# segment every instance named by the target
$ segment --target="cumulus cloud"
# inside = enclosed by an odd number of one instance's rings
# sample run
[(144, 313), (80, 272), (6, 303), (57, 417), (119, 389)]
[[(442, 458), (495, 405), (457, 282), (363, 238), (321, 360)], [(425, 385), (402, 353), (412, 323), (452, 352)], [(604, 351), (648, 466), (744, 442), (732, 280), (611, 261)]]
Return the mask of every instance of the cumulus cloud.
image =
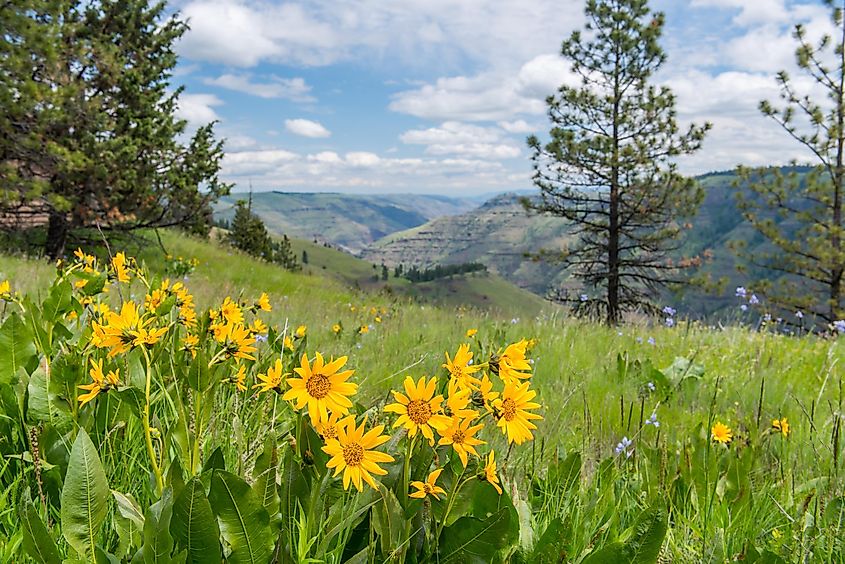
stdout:
[(453, 121), (447, 121), (436, 127), (424, 129), (410, 130), (400, 135), (400, 140), (406, 144), (426, 145), (425, 153), (435, 155), (446, 155), (453, 154), (488, 159), (505, 159), (518, 157), (521, 153), (520, 149), (504, 137), (503, 130), (496, 127), (485, 127)]
[(224, 104), (218, 97), (212, 94), (192, 94), (182, 93), (179, 97), (176, 112), (177, 117), (185, 120), (193, 127), (205, 124), (220, 119), (213, 107)]
[(287, 119), (284, 121), (286, 130), (297, 135), (312, 138), (326, 138), (330, 136), (331, 132), (318, 122), (305, 119)]
[(331, 150), (302, 155), (279, 147), (227, 154), (222, 163), (222, 178), (228, 182), (245, 185), (249, 183), (257, 190), (287, 188), (315, 190), (348, 190), (378, 192), (412, 191), (437, 193), (444, 190), (461, 191), (507, 189), (523, 185), (529, 177), (529, 171), (516, 172), (505, 167), (500, 163), (471, 157), (449, 158), (403, 158), (389, 157), (366, 151), (351, 151), (341, 155)]
[(203, 81), (207, 84), (217, 86), (267, 99), (275, 98), (286, 99), (302, 103), (317, 101), (314, 97), (310, 95), (311, 88), (303, 78), (281, 78), (273, 75), (266, 81), (253, 81), (250, 74), (224, 74), (215, 78), (208, 78)]

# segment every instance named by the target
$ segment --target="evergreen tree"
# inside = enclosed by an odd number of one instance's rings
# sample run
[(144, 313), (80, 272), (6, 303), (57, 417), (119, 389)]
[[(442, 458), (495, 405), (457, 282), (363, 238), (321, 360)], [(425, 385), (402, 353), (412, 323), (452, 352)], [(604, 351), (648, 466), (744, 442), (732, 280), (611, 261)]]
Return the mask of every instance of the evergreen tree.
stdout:
[(303, 250), (302, 253), (302, 264), (308, 264), (308, 254), (306, 250)]
[(540, 190), (540, 197), (523, 201), (528, 209), (564, 217), (572, 223), (577, 241), (561, 251), (539, 250), (537, 258), (562, 261), (569, 266), (573, 275), (589, 286), (602, 288), (606, 297), (594, 303), (609, 324), (618, 324), (624, 311), (649, 306), (648, 300), (664, 285), (683, 281), (678, 264), (671, 261), (668, 254), (679, 247), (680, 226), (677, 219), (695, 213), (703, 194), (695, 182), (678, 174), (672, 158), (697, 151), (710, 125), (692, 126), (680, 133), (675, 116), (675, 99), (669, 88), (650, 85), (650, 80), (667, 59), (658, 42), (664, 25), (664, 14), (650, 12), (647, 0), (588, 0), (586, 7), (586, 34), (576, 31), (562, 44), (562, 56), (569, 60), (581, 83), (577, 86), (563, 84), (556, 95), (547, 98), (548, 115), (552, 123), (549, 143), (543, 144), (534, 135), (527, 140), (533, 152), (534, 181)]
[(251, 195), (248, 203), (240, 199), (236, 204), (235, 214), (231, 222), (231, 227), (227, 237), (229, 244), (251, 255), (271, 261), (273, 257), (272, 241), (262, 220), (251, 212)]
[(68, 237), (96, 226), (106, 233), (155, 226), (181, 225), (195, 232), (207, 232), (210, 224), (210, 204), (229, 189), (218, 178), (223, 145), (214, 139), (212, 123), (199, 129), (186, 144), (182, 142), (187, 122), (174, 117), (181, 88), (171, 88), (170, 77), (177, 60), (174, 44), (188, 28), (186, 22), (166, 15), (166, 3), (143, 0), (95, 0), (91, 1), (21, 0), (4, 3), (0, 13), (0, 162), (0, 211), (19, 220), (19, 227), (29, 227), (42, 216), (49, 217), (45, 251), (51, 258), (63, 254)]
[(757, 248), (751, 253), (741, 243), (736, 250), (748, 264), (763, 268), (770, 276), (754, 289), (782, 307), (814, 314), (829, 322), (842, 319), (845, 314), (843, 295), (843, 274), (845, 270), (845, 231), (843, 227), (843, 203), (845, 183), (845, 20), (843, 16), (844, 4), (835, 7), (832, 1), (825, 1), (831, 10), (832, 22), (838, 30), (836, 40), (827, 34), (816, 45), (810, 42), (802, 25), (795, 26), (794, 35), (797, 42), (796, 59), (800, 69), (816, 88), (825, 92), (825, 99), (820, 101), (799, 93), (800, 89), (784, 70), (777, 75), (784, 107), (779, 109), (766, 100), (760, 103), (761, 112), (778, 123), (786, 133), (813, 155), (815, 167), (807, 174), (785, 173), (777, 169), (740, 168), (737, 195), (739, 206), (747, 219), (770, 245), (770, 250)]
[(384, 263), (381, 266), (381, 280), (383, 281), (387, 281), (389, 277), (389, 272), (387, 267)]
[(301, 265), (298, 263), (296, 255), (293, 250), (291, 243), (287, 235), (283, 235), (282, 240), (274, 243), (272, 260), (286, 269), (290, 271), (297, 271), (301, 269)]

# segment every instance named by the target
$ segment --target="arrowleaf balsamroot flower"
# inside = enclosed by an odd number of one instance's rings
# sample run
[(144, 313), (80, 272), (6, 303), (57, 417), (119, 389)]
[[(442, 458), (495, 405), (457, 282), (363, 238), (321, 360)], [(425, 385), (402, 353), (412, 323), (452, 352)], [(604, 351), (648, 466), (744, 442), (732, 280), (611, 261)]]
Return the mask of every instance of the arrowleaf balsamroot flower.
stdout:
[(236, 324), (242, 324), (244, 319), (241, 309), (237, 303), (227, 296), (222, 303), (220, 310), (220, 315), (225, 319), (227, 323)]
[(723, 444), (727, 444), (731, 442), (733, 437), (731, 429), (727, 426), (722, 423), (717, 421), (713, 426), (711, 430), (711, 436), (713, 441)]
[(460, 386), (456, 379), (450, 379), (448, 385), (448, 392), (446, 402), (446, 407), (448, 415), (466, 419), (476, 419), (477, 413), (469, 407), (471, 400), (471, 389)]
[(524, 379), (531, 378), (531, 366), (526, 357), (526, 352), (530, 342), (523, 338), (519, 342), (511, 344), (506, 347), (504, 352), (499, 355), (496, 363), (498, 370), (498, 374), (505, 384)]
[(283, 372), (282, 360), (277, 359), (274, 365), (268, 368), (267, 373), (260, 373), (256, 376), (259, 382), (252, 386), (255, 388), (260, 388), (259, 393), (271, 391), (281, 392), (282, 385), (281, 387), (282, 379), (289, 374)]
[(90, 384), (77, 386), (81, 389), (87, 390), (88, 392), (77, 397), (81, 407), (93, 400), (101, 391), (104, 392), (119, 385), (119, 369), (110, 371), (104, 377), (103, 368), (103, 360), (95, 362), (92, 358), (91, 363), (92, 367), (89, 372), (93, 382)]
[(540, 405), (531, 401), (536, 396), (536, 392), (529, 389), (529, 382), (520, 383), (516, 380), (506, 384), (500, 399), (494, 401), (494, 407), (499, 420), (497, 424), (508, 437), (508, 442), (519, 445), (526, 441), (534, 439), (531, 430), (538, 428), (530, 421), (543, 418), (538, 414), (527, 411), (533, 409), (538, 409)]
[(495, 451), (491, 451), (488, 456), (486, 464), (484, 468), (484, 474), (483, 479), (491, 484), (495, 488), (499, 495), (503, 494), (497, 474), (497, 466), (495, 460)]
[(246, 369), (244, 364), (239, 364), (237, 373), (230, 377), (230, 381), (234, 384), (237, 390), (242, 392), (247, 390), (247, 386), (245, 385)]
[(790, 423), (789, 425), (786, 417), (779, 419), (773, 419), (772, 424), (773, 431), (780, 432), (784, 437), (788, 437), (791, 431)]
[(480, 366), (471, 364), (473, 354), (469, 349), (469, 344), (461, 344), (456, 353), (454, 359), (450, 358), (449, 353), (445, 352), (446, 362), (441, 366), (448, 370), (452, 378), (457, 381), (460, 386), (472, 389), (476, 389), (480, 381), (471, 375), (480, 370)]
[(446, 495), (445, 490), (435, 484), (437, 479), (444, 469), (438, 468), (429, 474), (425, 482), (417, 481), (410, 482), (410, 486), (418, 489), (418, 491), (409, 494), (409, 497), (413, 498), (422, 499), (429, 495), (433, 497), (439, 501), (439, 495)]
[(372, 475), (386, 475), (387, 471), (380, 467), (380, 463), (394, 462), (394, 458), (390, 455), (374, 449), (388, 441), (390, 436), (380, 434), (384, 429), (384, 425), (379, 425), (364, 434), (366, 420), (357, 428), (351, 417), (344, 420), (348, 423), (339, 427), (337, 437), (329, 440), (321, 449), (332, 457), (327, 464), (327, 468), (334, 468), (334, 477), (343, 472), (343, 489), (348, 489), (350, 482), (355, 485), (359, 492), (363, 490), (362, 481), (366, 481), (373, 488), (378, 489)]
[(256, 351), (255, 342), (254, 338), (248, 329), (242, 325), (228, 322), (224, 325), (218, 325), (214, 330), (214, 337), (220, 343), (228, 356), (242, 359), (255, 360), (255, 358), (250, 354)]
[(452, 417), (449, 427), (443, 430), (437, 430), (442, 437), (437, 444), (441, 445), (451, 445), (460, 458), (464, 468), (466, 468), (468, 461), (468, 454), (479, 456), (474, 447), (486, 443), (474, 437), (475, 433), (484, 427), (482, 423), (471, 427), (471, 419), (461, 419), (457, 417)]
[(354, 424), (354, 419), (351, 415), (343, 417), (340, 413), (335, 412), (330, 414), (327, 420), (320, 419), (317, 423), (315, 429), (320, 436), (326, 441), (337, 438), (339, 429), (350, 424)]
[(112, 260), (112, 266), (118, 282), (125, 283), (130, 282), (129, 271), (127, 264), (127, 260), (124, 253), (120, 252), (115, 255)]
[(404, 381), (405, 394), (396, 391), (392, 392), (396, 402), (385, 406), (385, 411), (400, 415), (393, 427), (403, 426), (409, 430), (409, 436), (414, 437), (419, 430), (432, 446), (434, 442), (433, 428), (439, 431), (446, 429), (450, 422), (449, 418), (441, 414), (443, 400), (443, 396), (439, 394), (435, 395), (437, 384), (436, 378), (432, 378), (427, 382), (425, 376), (421, 376), (417, 384), (409, 375)]
[(272, 311), (272, 307), (270, 303), (269, 298), (266, 292), (262, 293), (254, 305), (257, 308), (263, 311), (269, 312)]
[(119, 314), (109, 311), (104, 314), (105, 325), (101, 325), (94, 320), (93, 327), (92, 344), (99, 348), (110, 348), (109, 357), (125, 352), (136, 346), (142, 345), (154, 345), (167, 331), (167, 327), (149, 330), (145, 329), (153, 319), (144, 319), (139, 314), (136, 304), (131, 301), (125, 301), (122, 306)]
[(352, 376), (354, 370), (339, 371), (347, 363), (347, 356), (325, 362), (322, 355), (317, 352), (312, 365), (304, 353), (301, 359), (301, 366), (293, 369), (301, 378), (287, 378), (287, 384), (291, 387), (283, 396), (283, 400), (290, 400), (295, 402), (295, 408), (299, 410), (307, 406), (312, 425), (316, 426), (319, 419), (328, 420), (328, 412), (348, 413), (352, 403), (347, 397), (357, 393), (357, 384), (348, 382), (348, 378)]
[(5, 280), (0, 283), (0, 299), (7, 299), (11, 298), (11, 285), (9, 280)]

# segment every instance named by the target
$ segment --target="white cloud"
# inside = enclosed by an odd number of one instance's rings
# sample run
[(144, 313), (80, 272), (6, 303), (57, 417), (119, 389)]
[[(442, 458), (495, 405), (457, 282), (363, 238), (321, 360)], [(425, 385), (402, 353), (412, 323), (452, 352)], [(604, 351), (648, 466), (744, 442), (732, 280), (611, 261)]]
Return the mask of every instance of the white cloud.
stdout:
[(565, 60), (555, 54), (541, 54), (524, 63), (515, 74), (486, 72), (472, 77), (463, 76), (440, 78), (433, 84), (426, 84), (418, 88), (397, 93), (389, 106), (391, 110), (429, 119), (485, 121), (507, 120), (521, 114), (538, 115), (545, 111), (545, 98), (556, 91), (562, 83), (572, 84), (576, 79)]
[(785, 0), (691, 0), (691, 8), (706, 7), (728, 8), (740, 11), (733, 19), (734, 24), (741, 26), (789, 21), (790, 14), (785, 5)]
[(542, 129), (540, 125), (531, 124), (522, 119), (510, 121), (499, 121), (498, 124), (503, 130), (509, 133), (517, 134), (534, 133)]
[(515, 173), (500, 163), (470, 157), (452, 158), (401, 158), (389, 157), (366, 151), (350, 151), (342, 156), (331, 150), (310, 154), (301, 154), (278, 148), (228, 153), (223, 161), (222, 177), (225, 181), (243, 185), (250, 184), (258, 191), (282, 188), (379, 192), (415, 191), (436, 193), (444, 190), (457, 191), (484, 191), (525, 186), (529, 179), (529, 172)]
[(224, 104), (217, 96), (210, 94), (188, 94), (183, 92), (179, 97), (175, 114), (178, 118), (186, 120), (193, 127), (200, 126), (219, 119), (214, 107)]
[(519, 2), (493, 2), (482, 0), (413, 0), (401, 2), (383, 2), (371, 0), (343, 0), (276, 4), (272, 2), (247, 2), (243, 0), (189, 0), (181, 11), (182, 15), (190, 20), (190, 29), (181, 41), (180, 52), (190, 59), (214, 62), (245, 68), (255, 66), (263, 61), (308, 65), (325, 65), (356, 57), (374, 64), (390, 59), (417, 66), (422, 58), (453, 66), (466, 59), (494, 66), (510, 66), (526, 60), (538, 53), (556, 49), (562, 37), (581, 22), (582, 0), (523, 0)]
[(436, 127), (408, 131), (399, 136), (402, 143), (426, 145), (425, 153), (433, 155), (446, 155), (453, 154), (488, 159), (505, 159), (518, 157), (521, 153), (520, 149), (504, 137), (502, 129), (492, 127), (484, 127), (452, 121), (447, 121)]
[(312, 138), (325, 138), (330, 136), (331, 132), (318, 122), (305, 119), (285, 119), (285, 127), (288, 131), (297, 135)]
[(203, 81), (209, 85), (213, 85), (268, 99), (274, 98), (287, 99), (297, 102), (314, 102), (315, 98), (310, 95), (311, 88), (303, 78), (282, 78), (272, 75), (267, 82), (252, 81), (252, 77), (247, 74), (224, 74), (215, 78), (208, 78)]

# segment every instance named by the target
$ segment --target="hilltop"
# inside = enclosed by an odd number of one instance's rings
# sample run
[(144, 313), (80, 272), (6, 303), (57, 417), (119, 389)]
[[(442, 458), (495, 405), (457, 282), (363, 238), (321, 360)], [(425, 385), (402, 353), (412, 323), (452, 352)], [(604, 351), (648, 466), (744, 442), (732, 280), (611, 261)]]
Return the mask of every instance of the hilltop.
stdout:
[[(475, 200), (435, 195), (402, 194), (386, 195), (369, 195), (325, 193), (261, 192), (252, 194), (252, 211), (262, 219), (272, 233), (331, 243), (353, 253), (358, 253), (368, 244), (386, 235), (421, 225), (436, 217), (463, 213), (478, 206)], [(234, 206), (237, 201), (249, 199), (248, 193), (235, 193), (220, 199), (215, 208), (215, 219), (230, 220), (234, 213)]]

